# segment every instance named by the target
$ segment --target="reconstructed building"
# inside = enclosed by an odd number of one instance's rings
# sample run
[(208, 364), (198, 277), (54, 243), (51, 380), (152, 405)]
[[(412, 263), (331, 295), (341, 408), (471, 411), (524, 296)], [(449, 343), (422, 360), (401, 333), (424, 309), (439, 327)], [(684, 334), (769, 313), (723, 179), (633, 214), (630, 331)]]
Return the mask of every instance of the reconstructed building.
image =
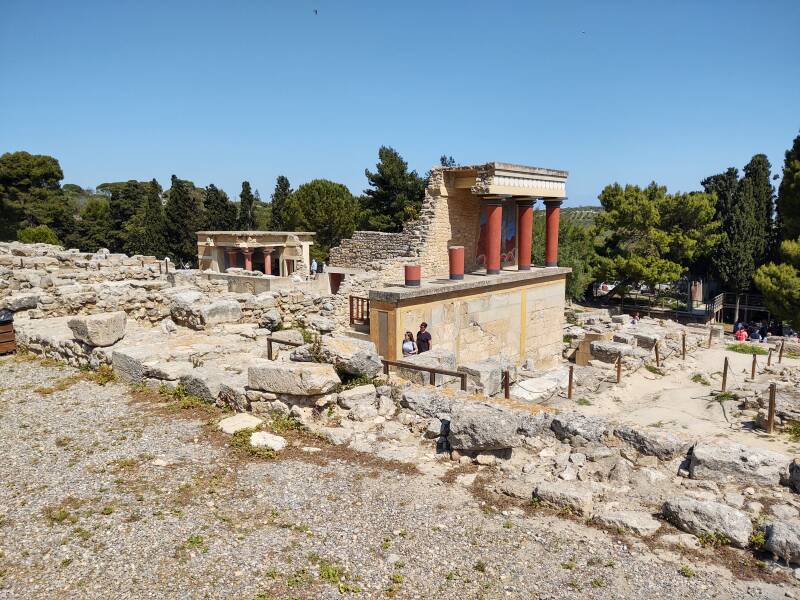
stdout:
[(200, 270), (209, 270), (222, 273), (229, 268), (240, 268), (250, 271), (259, 271), (264, 274), (281, 277), (287, 277), (296, 271), (301, 262), (307, 273), (310, 263), (310, 249), (315, 233), (311, 232), (236, 231), (198, 231), (197, 235), (198, 241), (198, 261)]
[[(382, 273), (382, 286), (369, 290), (370, 335), (384, 358), (402, 359), (401, 347), (404, 331), (416, 332), (420, 322), (428, 322), (434, 346), (455, 352), (458, 365), (499, 356), (518, 364), (531, 357), (538, 369), (554, 365), (561, 349), (566, 277), (570, 270), (558, 267), (558, 231), (561, 202), (566, 198), (566, 171), (502, 163), (489, 163), (483, 165), (434, 169), (428, 184), (420, 218), (398, 233), (358, 232), (331, 251), (331, 272), (338, 267), (357, 268)], [(545, 265), (531, 265), (532, 235), (545, 235)], [(547, 211), (545, 232), (533, 232), (533, 210), (539, 200)]]

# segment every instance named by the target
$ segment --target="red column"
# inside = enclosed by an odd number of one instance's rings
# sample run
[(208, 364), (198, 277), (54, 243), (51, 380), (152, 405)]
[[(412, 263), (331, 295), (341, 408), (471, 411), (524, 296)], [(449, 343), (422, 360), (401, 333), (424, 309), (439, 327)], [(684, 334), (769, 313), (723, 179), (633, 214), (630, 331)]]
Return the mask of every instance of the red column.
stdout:
[(263, 248), (262, 250), (264, 257), (264, 275), (272, 275), (272, 264), (271, 257), (273, 249), (271, 248)]
[(251, 249), (243, 249), (242, 251), (244, 258), (244, 269), (248, 271), (252, 271), (252, 255), (253, 253)]
[(451, 246), (448, 251), (449, 257), (449, 278), (452, 280), (463, 280), (464, 276), (464, 246)]
[(501, 265), (502, 213), (502, 199), (485, 199), (485, 207), (487, 216), (486, 243), (486, 264), (487, 274), (499, 274)]
[(562, 200), (558, 199), (549, 199), (544, 201), (546, 208), (546, 240), (545, 267), (556, 267), (558, 263), (558, 235), (559, 229), (560, 207)]
[(517, 200), (518, 215), (517, 236), (517, 252), (518, 270), (523, 271), (527, 271), (531, 269), (532, 237), (533, 231), (533, 208), (535, 200), (532, 198)]
[(227, 257), (227, 264), (228, 262), (227, 268), (234, 268), (238, 266), (237, 255), (239, 251), (235, 248), (231, 248), (229, 247), (224, 249)]

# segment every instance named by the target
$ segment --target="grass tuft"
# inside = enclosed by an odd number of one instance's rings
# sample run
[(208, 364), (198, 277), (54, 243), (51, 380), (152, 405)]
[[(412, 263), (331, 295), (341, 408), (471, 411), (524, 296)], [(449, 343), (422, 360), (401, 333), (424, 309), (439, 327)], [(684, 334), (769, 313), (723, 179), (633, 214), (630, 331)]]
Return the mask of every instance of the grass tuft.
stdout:
[(752, 355), (753, 354), (762, 355), (766, 355), (769, 353), (768, 348), (766, 348), (762, 345), (753, 344), (742, 342), (727, 345), (727, 350), (734, 352)]

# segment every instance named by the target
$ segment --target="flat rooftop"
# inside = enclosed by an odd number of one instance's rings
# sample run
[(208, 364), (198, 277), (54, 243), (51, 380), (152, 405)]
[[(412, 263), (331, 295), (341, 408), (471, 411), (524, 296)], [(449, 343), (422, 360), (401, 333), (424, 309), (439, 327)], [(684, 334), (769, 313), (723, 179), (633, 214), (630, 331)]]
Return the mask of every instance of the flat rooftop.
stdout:
[(428, 298), (443, 294), (447, 294), (472, 291), (479, 293), (485, 288), (490, 288), (498, 286), (511, 287), (515, 284), (527, 284), (540, 280), (545, 280), (568, 274), (572, 269), (565, 267), (534, 267), (529, 271), (519, 271), (515, 266), (502, 269), (500, 274), (488, 275), (483, 270), (465, 274), (463, 280), (451, 280), (446, 277), (423, 279), (418, 287), (407, 287), (400, 282), (380, 289), (373, 289), (369, 291), (369, 299), (383, 302), (396, 303), (408, 300)]
[(195, 235), (225, 235), (248, 236), (261, 235), (275, 235), (286, 236), (290, 235), (305, 236), (315, 236), (316, 232), (290, 231), (268, 231), (246, 230), (241, 231), (197, 231)]

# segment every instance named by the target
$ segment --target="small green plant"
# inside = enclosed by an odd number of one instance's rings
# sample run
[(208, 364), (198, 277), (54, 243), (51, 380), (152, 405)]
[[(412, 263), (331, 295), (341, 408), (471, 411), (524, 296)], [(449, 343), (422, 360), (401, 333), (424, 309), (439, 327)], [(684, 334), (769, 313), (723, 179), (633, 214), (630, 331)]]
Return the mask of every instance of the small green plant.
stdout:
[(541, 508), (542, 504), (542, 500), (538, 497), (537, 496), (533, 496), (530, 501), (530, 506), (534, 509), (536, 509)]
[(271, 568), (264, 572), (265, 577), (266, 577), (273, 580), (278, 578), (280, 574), (278, 570), (275, 568)]
[(590, 585), (594, 588), (602, 588), (606, 586), (604, 579), (600, 577), (598, 577), (591, 580)]
[(795, 442), (800, 442), (800, 422), (793, 422), (789, 427), (783, 430), (787, 432), (791, 439)]
[(715, 400), (719, 402), (732, 401), (738, 400), (739, 396), (735, 393), (727, 391), (725, 392), (721, 392), (715, 395)]
[(503, 528), (508, 529), (512, 529), (513, 527), (513, 523), (510, 521), (505, 521), (503, 524)]
[(451, 581), (456, 580), (458, 576), (456, 572), (454, 571), (450, 571), (446, 574), (445, 578), (447, 581)]
[(116, 380), (116, 376), (111, 366), (103, 363), (95, 372), (87, 374), (88, 379), (102, 386), (107, 384)]
[(342, 383), (338, 385), (336, 391), (339, 392), (370, 384), (379, 384), (376, 380), (366, 375), (354, 376), (349, 374), (340, 368), (337, 368), (337, 373), (341, 379)]
[(44, 509), (45, 517), (53, 524), (62, 524), (66, 522), (74, 524), (78, 521), (78, 517), (67, 510), (63, 507), (49, 507)]
[(319, 560), (319, 576), (321, 580), (333, 585), (338, 585), (343, 577), (343, 575), (341, 568), (334, 564), (326, 560)]
[(114, 512), (114, 508), (112, 506), (108, 505), (103, 507), (101, 510), (101, 514), (106, 516), (110, 515)]
[(476, 571), (481, 573), (485, 573), (487, 568), (486, 564), (483, 560), (479, 560), (474, 564), (473, 569)]
[(720, 531), (716, 531), (712, 532), (705, 532), (701, 533), (697, 536), (701, 546), (714, 548), (729, 545), (731, 541), (729, 537)]
[(289, 575), (287, 579), (287, 586), (291, 588), (303, 587), (309, 584), (313, 581), (313, 577), (306, 568), (301, 568)]
[(231, 438), (231, 446), (250, 455), (265, 459), (273, 459), (275, 456), (274, 450), (268, 448), (253, 446), (250, 442), (250, 437), (256, 430), (252, 428), (237, 431)]
[(710, 386), (711, 384), (702, 373), (695, 373), (690, 378), (692, 382), (707, 386)]
[(395, 571), (390, 576), (390, 581), (395, 584), (402, 584), (404, 580), (404, 576), (400, 573)]
[(766, 544), (765, 534), (763, 530), (758, 530), (753, 533), (750, 537), (749, 543), (752, 548), (756, 550), (762, 550)]
[(381, 546), (382, 550), (388, 550), (391, 546), (391, 539), (387, 537), (383, 539)]
[(760, 345), (741, 342), (739, 343), (735, 343), (727, 346), (727, 350), (739, 353), (748, 354), (766, 355), (769, 353), (768, 349)]
[(301, 422), (291, 416), (276, 411), (271, 414), (271, 419), (269, 425), (269, 427), (275, 434), (282, 435), (290, 431), (302, 431), (306, 429)]
[(696, 571), (688, 565), (683, 564), (678, 570), (678, 573), (687, 578), (691, 578), (696, 576)]
[(580, 399), (576, 400), (576, 404), (580, 405), (581, 406), (590, 406), (593, 404), (588, 399), (584, 398), (578, 398)]
[(76, 527), (73, 531), (73, 534), (80, 538), (81, 540), (85, 541), (91, 538), (92, 534), (85, 529), (80, 527)]
[(199, 549), (204, 553), (208, 551), (208, 547), (204, 544), (204, 540), (202, 536), (194, 534), (196, 535), (189, 536), (183, 546), (188, 549)]
[(571, 570), (575, 569), (577, 565), (576, 564), (573, 559), (568, 561), (562, 562), (560, 566), (565, 569), (567, 570)]
[(64, 568), (70, 565), (73, 561), (73, 559), (71, 558), (66, 558), (61, 561), (61, 567)]
[(656, 375), (663, 376), (664, 372), (659, 368), (655, 366), (649, 364), (645, 364), (647, 365), (644, 365), (646, 370), (651, 373)]

